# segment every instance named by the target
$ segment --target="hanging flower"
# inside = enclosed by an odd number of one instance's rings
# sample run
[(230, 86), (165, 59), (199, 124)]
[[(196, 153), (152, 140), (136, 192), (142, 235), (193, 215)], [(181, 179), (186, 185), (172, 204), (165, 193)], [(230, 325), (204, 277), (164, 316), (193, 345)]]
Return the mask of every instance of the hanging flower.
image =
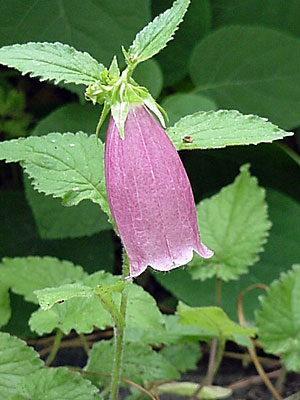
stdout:
[(183, 165), (175, 148), (160, 124), (146, 107), (140, 103), (131, 103), (128, 111), (124, 129), (124, 139), (121, 138), (114, 118), (111, 116), (107, 133), (105, 148), (105, 171), (108, 202), (118, 231), (127, 252), (130, 264), (130, 277), (137, 277), (149, 266), (160, 271), (167, 271), (186, 264), (193, 258), (193, 250), (204, 258), (209, 258), (214, 254), (201, 242), (197, 222), (194, 200), (190, 184)]

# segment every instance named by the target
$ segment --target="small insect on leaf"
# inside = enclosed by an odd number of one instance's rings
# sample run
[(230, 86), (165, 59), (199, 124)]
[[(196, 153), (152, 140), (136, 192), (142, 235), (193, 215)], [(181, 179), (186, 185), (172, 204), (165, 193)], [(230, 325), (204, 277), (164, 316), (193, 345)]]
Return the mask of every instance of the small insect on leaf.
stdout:
[(183, 138), (183, 142), (188, 143), (192, 143), (193, 141), (193, 137), (189, 136), (184, 136)]

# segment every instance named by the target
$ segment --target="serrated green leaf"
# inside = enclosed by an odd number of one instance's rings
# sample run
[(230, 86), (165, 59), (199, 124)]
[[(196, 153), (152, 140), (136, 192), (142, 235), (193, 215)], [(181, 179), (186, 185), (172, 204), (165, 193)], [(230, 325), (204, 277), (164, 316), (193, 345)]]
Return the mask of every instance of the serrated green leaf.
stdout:
[[(178, 395), (184, 397), (192, 397), (199, 387), (199, 383), (189, 382), (173, 382), (171, 383), (165, 383), (157, 387), (158, 393), (161, 394), (173, 394)], [(211, 400), (227, 398), (232, 395), (232, 390), (224, 387), (212, 385), (210, 386), (204, 386), (197, 394), (197, 398), (202, 399), (211, 399)]]
[[(214, 101), (207, 97), (191, 93), (177, 93), (165, 97), (162, 102), (161, 105), (167, 113), (169, 119), (168, 124), (170, 127), (182, 118), (182, 117), (193, 114), (200, 111), (204, 111), (217, 110), (217, 106)], [(189, 135), (189, 130), (186, 128), (184, 137), (185, 136)], [(169, 128), (170, 130), (170, 135), (172, 135), (171, 130), (173, 128)], [(180, 149), (180, 146), (177, 145), (177, 148)], [(177, 131), (175, 131), (176, 137), (177, 135)]]
[(268, 28), (256, 26), (227, 26), (208, 35), (195, 46), (191, 57), (189, 70), (193, 81), (197, 87), (196, 92), (214, 99), (220, 108), (229, 109), (236, 109), (245, 114), (253, 113), (268, 118), (276, 124), (285, 129), (292, 129), (299, 125), (300, 119), (298, 99), (300, 95), (300, 40), (288, 34)]
[(33, 291), (63, 284), (72, 283), (84, 279), (87, 275), (80, 266), (74, 266), (74, 264), (68, 261), (61, 261), (52, 257), (26, 257), (22, 258), (4, 258), (0, 266), (0, 278), (1, 282), (11, 289), (15, 293), (24, 296), (26, 300), (37, 304), (37, 298)]
[[(18, 385), (18, 389), (26, 399), (30, 400), (33, 399), (62, 400), (95, 400), (98, 389), (87, 380), (77, 373), (71, 372), (66, 368), (55, 368), (51, 369), (42, 369), (29, 375), (24, 376)], [(98, 395), (97, 398), (102, 399)]]
[(232, 184), (225, 187), (216, 195), (210, 199), (206, 199), (197, 206), (197, 215), (203, 241), (215, 252), (214, 256), (209, 260), (204, 260), (199, 256), (195, 255), (193, 259), (189, 264), (190, 268), (188, 270), (194, 279), (199, 279), (203, 280), (216, 276), (225, 281), (234, 279), (238, 279), (239, 275), (247, 273), (248, 267), (254, 264), (259, 259), (257, 254), (263, 251), (263, 245), (266, 241), (271, 224), (268, 219), (267, 208), (264, 189), (260, 188), (256, 178), (250, 176), (249, 169), (249, 165), (244, 165), (240, 170), (241, 172)]
[(104, 146), (100, 140), (96, 141), (95, 135), (89, 137), (81, 131), (76, 134), (68, 133), (63, 134), (57, 133), (51, 133), (45, 136), (37, 137), (30, 137), (26, 139), (13, 140), (0, 143), (0, 159), (4, 159), (8, 162), (16, 162), (21, 161), (23, 167), (25, 171), (33, 181), (33, 185), (37, 190), (46, 194), (63, 198), (64, 204), (68, 206), (76, 205), (81, 201), (85, 199), (89, 199), (96, 203), (99, 203), (103, 210), (110, 215), (108, 204), (106, 199), (106, 195), (104, 177)]
[(101, 74), (105, 68), (102, 64), (100, 64), (86, 52), (81, 52), (68, 45), (59, 43), (35, 42), (37, 43), (30, 42), (22, 45), (17, 44), (0, 48), (0, 64), (15, 68), (25, 74), (29, 73), (31, 77), (38, 77), (41, 81), (48, 80), (53, 80), (56, 85), (60, 82), (89, 85), (92, 82), (100, 80)]
[(8, 288), (0, 282), (0, 327), (6, 325), (10, 318), (11, 314), (10, 299), (8, 291)]
[(47, 288), (40, 290), (34, 292), (38, 299), (39, 304), (42, 310), (48, 310), (52, 308), (54, 304), (58, 303), (60, 304), (69, 299), (76, 297), (87, 297), (89, 298), (93, 296), (93, 289), (89, 287), (83, 285), (79, 283), (72, 284), (68, 284), (60, 286), (56, 288)]
[(260, 296), (262, 310), (257, 311), (256, 315), (259, 341), (263, 345), (266, 352), (277, 355), (281, 354), (282, 360), (288, 369), (296, 372), (300, 372), (300, 299), (299, 295), (300, 289), (300, 265), (294, 265), (292, 270), (287, 273), (282, 273), (279, 280), (273, 281), (269, 288), (266, 296)]
[[(155, 381), (159, 379), (174, 379), (179, 378), (179, 373), (176, 367), (170, 364), (161, 354), (156, 351), (152, 350), (150, 346), (134, 343), (127, 343), (124, 347), (123, 359), (121, 371), (120, 375), (124, 378), (128, 379), (140, 384), (151, 381)], [(113, 340), (108, 341), (101, 341), (95, 344), (91, 350), (89, 355), (89, 359), (85, 370), (90, 371), (107, 374), (111, 374), (113, 363)], [(100, 383), (108, 381), (97, 377), (92, 377), (86, 376), (94, 382)]]
[(24, 375), (27, 376), (43, 367), (43, 363), (40, 359), (38, 353), (35, 352), (32, 347), (28, 347), (25, 342), (10, 335), (9, 334), (0, 332), (0, 357), (1, 361), (0, 376), (0, 393), (6, 398), (10, 395), (17, 393), (16, 387)]
[(181, 302), (180, 301), (176, 312), (180, 317), (180, 322), (184, 325), (195, 325), (207, 329), (211, 330), (217, 337), (221, 336), (232, 339), (236, 334), (246, 336), (252, 336), (256, 333), (254, 329), (247, 328), (240, 325), (230, 320), (223, 310), (218, 307), (190, 307)]
[(24, 174), (24, 182), (26, 197), (31, 208), (35, 219), (39, 234), (42, 239), (57, 239), (74, 238), (86, 236), (91, 236), (101, 231), (112, 229), (112, 225), (107, 221), (107, 215), (101, 209), (99, 205), (85, 199), (75, 207), (66, 207), (61, 204), (61, 200), (45, 195), (34, 190), (26, 174)]
[[(55, 329), (60, 328), (66, 335), (73, 329), (80, 333), (91, 333), (96, 325), (100, 329), (104, 329), (108, 326), (113, 326), (112, 318), (99, 299), (95, 296), (88, 298), (73, 298), (64, 302), (63, 304), (55, 304), (50, 310), (44, 311), (40, 309), (32, 314), (29, 323), (32, 330), (36, 331), (40, 335), (51, 332)], [(129, 328), (160, 329), (163, 322), (162, 316), (153, 297), (142, 289), (139, 285), (130, 285), (128, 296), (128, 305), (126, 315), (126, 324)], [(119, 281), (120, 277), (100, 271), (82, 280), (82, 285), (90, 287), (94, 289), (99, 285), (107, 286), (117, 284)], [(115, 292), (112, 297), (118, 308), (120, 304), (121, 293)]]
[(128, 54), (131, 61), (137, 63), (144, 61), (152, 57), (164, 48), (169, 40), (171, 40), (175, 32), (177, 27), (181, 22), (191, 0), (176, 0), (171, 8), (158, 16), (138, 33), (129, 49)]
[[(284, 137), (293, 135), (293, 133), (284, 131), (265, 119), (254, 115), (244, 115), (234, 110), (221, 110), (217, 111), (200, 112), (186, 116), (179, 120), (174, 126), (167, 129), (167, 132), (177, 150), (186, 150), (216, 148), (222, 148), (227, 146), (256, 144), (266, 142), (270, 142), (284, 138)], [(192, 141), (185, 141), (186, 136), (192, 137)]]
[(176, 365), (177, 369), (182, 373), (187, 372), (185, 371), (193, 370), (197, 369), (197, 363), (200, 359), (202, 354), (201, 349), (199, 343), (192, 343), (186, 342), (184, 343), (179, 343), (175, 344), (165, 347), (161, 350), (160, 354), (169, 361), (171, 365)]

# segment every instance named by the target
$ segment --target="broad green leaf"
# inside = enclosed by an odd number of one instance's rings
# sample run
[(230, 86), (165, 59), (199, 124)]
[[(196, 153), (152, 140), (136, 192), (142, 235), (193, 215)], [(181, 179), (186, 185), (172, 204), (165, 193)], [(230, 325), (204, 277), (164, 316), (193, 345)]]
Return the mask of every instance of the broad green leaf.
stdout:
[(200, 359), (202, 355), (200, 345), (199, 343), (192, 343), (186, 342), (184, 343), (179, 343), (175, 344), (165, 347), (161, 350), (160, 354), (169, 361), (171, 365), (176, 365), (177, 369), (182, 373), (187, 372), (185, 371), (193, 370), (197, 369), (197, 364)]
[(48, 310), (52, 308), (54, 304), (58, 303), (60, 304), (69, 299), (76, 297), (87, 297), (89, 298), (93, 296), (93, 290), (91, 287), (85, 286), (79, 283), (72, 284), (68, 284), (64, 285), (54, 288), (47, 288), (40, 290), (34, 292), (37, 297), (40, 307), (44, 310)]
[[(121, 371), (120, 375), (124, 378), (131, 380), (139, 384), (155, 381), (159, 379), (174, 379), (179, 378), (179, 374), (178, 369), (167, 361), (161, 354), (156, 351), (152, 350), (150, 346), (134, 343), (127, 343), (124, 347), (123, 359)], [(89, 359), (85, 370), (106, 374), (111, 374), (113, 363), (113, 340), (108, 341), (101, 341), (95, 344), (91, 350), (89, 355)], [(90, 376), (86, 376), (96, 383), (107, 382), (107, 379)]]
[[(108, 326), (114, 326), (110, 315), (96, 296), (88, 298), (72, 298), (61, 304), (55, 304), (50, 310), (44, 311), (41, 309), (32, 314), (29, 323), (32, 330), (36, 331), (40, 335), (51, 332), (55, 329), (60, 328), (66, 335), (73, 329), (80, 333), (91, 333), (96, 325), (100, 329), (104, 329)], [(153, 297), (142, 289), (143, 288), (134, 284), (130, 286), (128, 294), (128, 305), (126, 313), (126, 325), (129, 328), (138, 328), (160, 330), (164, 321)], [(99, 285), (108, 286), (118, 284), (120, 277), (100, 271), (82, 280), (82, 285), (95, 289)], [(117, 292), (113, 292), (112, 297), (119, 308), (121, 294)]]
[[(95, 133), (97, 124), (101, 113), (101, 107), (92, 105), (91, 103), (86, 103), (82, 105), (77, 103), (68, 103), (56, 109), (44, 118), (36, 125), (31, 133), (32, 136), (38, 136), (45, 135), (51, 132), (75, 132), (82, 131), (90, 135)], [(105, 129), (100, 131), (100, 136), (105, 133)]]
[(293, 269), (286, 273), (282, 273), (279, 280), (273, 281), (266, 295), (260, 298), (262, 309), (257, 311), (256, 315), (259, 341), (263, 346), (265, 352), (277, 355), (281, 354), (282, 360), (288, 369), (296, 372), (300, 372), (300, 299), (299, 295), (300, 289), (300, 264), (293, 266)]
[(1, 282), (11, 289), (14, 293), (24, 296), (26, 300), (37, 304), (37, 298), (33, 291), (63, 284), (72, 283), (82, 279), (87, 275), (80, 266), (76, 266), (68, 261), (61, 261), (55, 258), (49, 257), (26, 257), (22, 258), (4, 258), (0, 264), (0, 278)]
[(261, 0), (248, 0), (245, 2), (238, 0), (219, 0), (212, 3), (214, 15), (214, 25), (216, 26), (233, 24), (256, 25), (272, 27), (280, 31), (286, 31), (299, 36), (300, 32), (299, 22), (300, 4), (298, 0), (275, 0), (262, 2)]
[(158, 16), (138, 33), (129, 49), (128, 54), (129, 58), (132, 62), (137, 63), (144, 61), (152, 57), (164, 48), (169, 40), (171, 40), (175, 32), (177, 27), (181, 22), (191, 0), (176, 0), (171, 8)]
[(1, 281), (0, 284), (0, 327), (6, 325), (9, 320), (11, 316), (10, 298), (9, 297), (8, 289)]
[(6, 333), (0, 332), (0, 357), (1, 361), (0, 376), (0, 392), (4, 399), (8, 398), (8, 396), (16, 393), (17, 392), (16, 388), (23, 376), (27, 376), (43, 367), (43, 363), (40, 359), (38, 353), (34, 351), (32, 347), (28, 347), (25, 342)]
[[(177, 93), (165, 97), (162, 102), (161, 105), (167, 113), (169, 119), (168, 126), (172, 126), (174, 124), (183, 117), (200, 111), (205, 111), (216, 110), (217, 106), (214, 101), (204, 96), (199, 95), (191, 93)], [(188, 129), (185, 131), (185, 135), (187, 135)]]
[(21, 161), (23, 167), (25, 171), (33, 181), (33, 185), (37, 190), (46, 194), (63, 198), (63, 203), (68, 206), (76, 205), (81, 201), (85, 199), (89, 199), (96, 203), (99, 203), (104, 211), (110, 214), (106, 198), (103, 158), (104, 156), (104, 146), (100, 140), (96, 141), (95, 135), (89, 137), (81, 131), (76, 134), (68, 133), (63, 134), (57, 133), (51, 133), (45, 136), (37, 137), (30, 137), (26, 139), (13, 140), (0, 143), (0, 160), (4, 159), (8, 162), (16, 162)]
[(214, 99), (220, 108), (231, 109), (236, 109), (246, 114), (251, 113), (266, 117), (276, 124), (285, 129), (291, 129), (299, 125), (300, 121), (299, 106), (298, 101), (300, 94), (300, 40), (285, 33), (263, 27), (235, 26), (227, 26), (212, 33), (196, 45), (193, 51), (190, 64), (190, 73), (193, 81), (197, 88), (197, 92)]
[[(177, 150), (219, 148), (236, 145), (243, 145), (256, 144), (264, 142), (271, 142), (275, 140), (281, 139), (286, 136), (290, 136), (294, 133), (284, 131), (265, 119), (252, 115), (244, 115), (234, 110), (220, 110), (218, 111), (199, 112), (182, 118), (172, 127), (167, 130), (169, 136)], [(191, 141), (185, 141), (186, 136), (191, 137)]]
[(151, 59), (144, 63), (138, 65), (133, 74), (134, 79), (138, 84), (146, 87), (154, 98), (158, 97), (162, 89), (163, 85), (163, 75), (160, 66), (156, 60)]
[(87, 271), (91, 273), (98, 269), (103, 269), (107, 271), (112, 271), (114, 264), (114, 251), (113, 238), (110, 232), (106, 231), (92, 236), (72, 239), (56, 240), (41, 240), (38, 234), (35, 223), (30, 209), (22, 191), (11, 190), (5, 191), (0, 191), (0, 219), (1, 223), (0, 238), (0, 257), (20, 257), (32, 255), (46, 256), (51, 256), (72, 261), (75, 265), (80, 265)]
[[(293, 263), (300, 263), (299, 247), (300, 227), (300, 207), (299, 203), (277, 191), (267, 190), (267, 197), (268, 209), (272, 225), (268, 241), (265, 246), (265, 250), (261, 255), (260, 259), (249, 271), (248, 275), (241, 275), (237, 281), (222, 282), (222, 308), (232, 319), (237, 320), (237, 308), (236, 304), (238, 296), (241, 292), (251, 284), (262, 283), (269, 285), (273, 280), (278, 278), (279, 274), (283, 271), (287, 271)], [(192, 306), (208, 306), (216, 304), (216, 279), (214, 278), (203, 281), (197, 280), (192, 280), (187, 267), (185, 270), (177, 269), (167, 274), (155, 274), (154, 277), (171, 293), (179, 299)], [(259, 306), (258, 297), (262, 292), (258, 290), (253, 290), (246, 295), (243, 301), (244, 311), (247, 319), (253, 321), (254, 319), (253, 313)]]
[[(176, 34), (175, 39), (169, 42), (164, 50), (156, 55), (156, 59), (160, 62), (164, 75), (164, 86), (173, 86), (188, 73), (188, 60), (192, 51), (198, 40), (209, 32), (211, 23), (211, 6), (209, 0), (202, 0), (200, 1), (192, 1)], [(157, 15), (172, 5), (172, 0), (152, 0), (152, 9), (153, 15)]]
[(65, 44), (41, 42), (33, 43), (31, 42), (26, 44), (7, 46), (0, 48), (0, 64), (15, 68), (25, 74), (29, 73), (31, 77), (38, 77), (41, 81), (48, 80), (53, 80), (55, 84), (62, 82), (88, 85), (92, 82), (100, 80), (101, 74), (104, 70), (104, 66), (100, 64), (86, 52), (81, 52)]
[(207, 329), (211, 330), (217, 337), (221, 336), (232, 339), (233, 335), (237, 335), (250, 336), (254, 335), (255, 331), (254, 329), (247, 328), (240, 325), (232, 321), (228, 317), (222, 309), (218, 307), (196, 307), (192, 308), (180, 302), (177, 309), (177, 313), (180, 317), (180, 322), (184, 325), (195, 325)]
[(265, 244), (271, 224), (268, 219), (267, 208), (264, 189), (260, 188), (256, 178), (250, 176), (249, 169), (249, 165), (245, 165), (240, 169), (240, 173), (233, 183), (224, 188), (217, 194), (210, 199), (203, 200), (197, 207), (197, 215), (203, 242), (216, 253), (210, 260), (204, 260), (199, 256), (195, 255), (193, 259), (189, 264), (190, 268), (188, 270), (194, 279), (199, 279), (203, 280), (216, 276), (225, 281), (233, 279), (238, 279), (239, 275), (247, 273), (249, 267), (259, 260), (258, 253), (263, 252), (263, 245)]
[[(199, 383), (189, 382), (173, 382), (171, 383), (164, 383), (158, 386), (157, 390), (159, 394), (173, 394), (178, 395), (182, 397), (192, 397), (199, 387)], [(210, 400), (229, 398), (232, 394), (232, 390), (224, 387), (212, 385), (210, 386), (204, 386), (197, 394), (197, 398), (204, 400), (205, 399), (212, 399)]]
[(81, 0), (66, 0), (62, 1), (45, 0), (41, 1), (23, 0), (21, 8), (19, 0), (11, 0), (7, 2), (0, 2), (0, 46), (17, 43), (25, 43), (30, 41), (66, 43), (82, 51), (86, 51), (105, 65), (109, 65), (115, 53), (120, 61), (122, 56), (121, 46), (129, 46), (135, 35), (151, 18), (150, 9), (150, 0), (103, 0), (99, 1), (87, 0), (83, 4)]
[[(50, 369), (42, 369), (32, 374), (24, 376), (18, 385), (18, 389), (22, 395), (27, 400), (35, 399), (60, 400), (95, 400), (98, 392), (97, 387), (93, 386), (90, 382), (77, 373), (71, 372), (66, 368), (54, 368)], [(98, 395), (97, 398), (102, 399)]]
[(107, 220), (107, 215), (101, 209), (98, 204), (93, 203), (87, 200), (82, 201), (75, 207), (67, 207), (62, 205), (60, 199), (56, 199), (38, 192), (37, 190), (34, 190), (28, 178), (24, 174), (24, 181), (26, 197), (31, 208), (35, 219), (39, 234), (42, 239), (58, 239), (73, 238), (85, 236), (90, 236), (101, 231), (112, 229), (112, 225)]

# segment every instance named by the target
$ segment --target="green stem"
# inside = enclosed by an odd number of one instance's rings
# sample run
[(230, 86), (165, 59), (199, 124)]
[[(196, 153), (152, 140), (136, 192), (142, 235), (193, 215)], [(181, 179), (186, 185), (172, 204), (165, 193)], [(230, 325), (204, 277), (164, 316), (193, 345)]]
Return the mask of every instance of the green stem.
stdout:
[(90, 350), (89, 345), (87, 341), (85, 336), (81, 333), (80, 332), (79, 336), (83, 347), (87, 355), (88, 355)]
[[(114, 358), (114, 363), (113, 367), (111, 385), (110, 400), (117, 400), (118, 396), (120, 377), (122, 362), (124, 343), (125, 332), (125, 328), (122, 324), (117, 324), (114, 328), (115, 351)], [(127, 304), (128, 294), (128, 288), (126, 284), (121, 295), (120, 313), (125, 322)], [(128, 256), (123, 248), (123, 278), (127, 277), (129, 274), (129, 263)]]
[(62, 332), (60, 329), (57, 329), (57, 330), (54, 342), (50, 353), (46, 361), (45, 360), (45, 364), (47, 367), (50, 366), (54, 359), (59, 349), (63, 333)]

